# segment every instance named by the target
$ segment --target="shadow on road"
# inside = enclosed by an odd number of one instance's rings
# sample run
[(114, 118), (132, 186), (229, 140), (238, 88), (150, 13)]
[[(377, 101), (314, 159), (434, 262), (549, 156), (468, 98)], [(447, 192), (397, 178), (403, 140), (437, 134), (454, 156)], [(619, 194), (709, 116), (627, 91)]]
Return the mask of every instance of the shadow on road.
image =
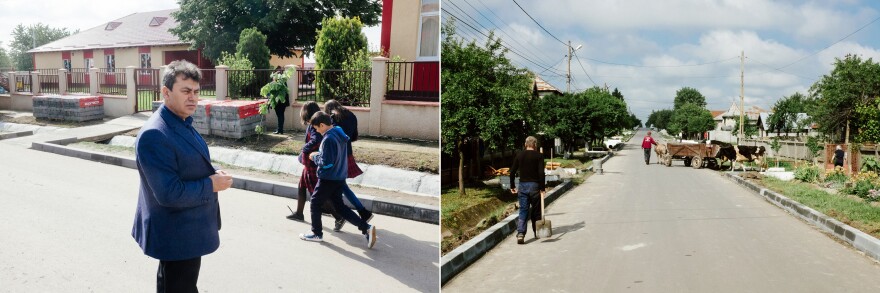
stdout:
[(431, 292), (436, 291), (437, 274), (439, 273), (439, 244), (435, 242), (417, 240), (405, 235), (386, 230), (377, 229), (377, 242), (373, 249), (366, 249), (365, 244), (366, 240), (362, 234), (354, 228), (348, 226), (341, 232), (333, 232), (333, 236), (355, 247), (364, 247), (366, 256), (350, 252), (329, 242), (322, 242), (325, 246), (344, 256), (375, 268), (383, 273), (420, 292)]

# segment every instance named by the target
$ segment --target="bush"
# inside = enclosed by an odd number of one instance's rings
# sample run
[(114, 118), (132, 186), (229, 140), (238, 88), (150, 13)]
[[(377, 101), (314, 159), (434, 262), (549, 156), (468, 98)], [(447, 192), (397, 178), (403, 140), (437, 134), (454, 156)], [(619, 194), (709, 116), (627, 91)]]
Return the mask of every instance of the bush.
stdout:
[[(324, 70), (329, 69), (342, 69), (345, 62), (352, 55), (356, 54), (363, 49), (366, 49), (368, 44), (366, 36), (362, 31), (363, 25), (358, 17), (348, 18), (325, 18), (322, 22), (322, 29), (318, 32), (318, 36), (315, 48), (315, 54), (316, 68)], [(318, 75), (316, 82), (316, 93), (319, 99), (330, 99), (334, 98), (334, 90), (339, 88), (341, 82), (339, 77), (335, 75)]]
[(255, 76), (252, 71), (254, 68), (251, 62), (245, 54), (238, 53), (233, 55), (227, 52), (222, 52), (219, 60), (219, 64), (228, 66), (230, 70), (248, 70), (252, 72), (241, 74), (242, 73), (229, 74), (228, 79), (228, 95), (231, 97), (240, 97), (242, 90), (255, 80)]
[(263, 34), (255, 28), (249, 28), (244, 30), (240, 34), (239, 42), (236, 47), (237, 54), (247, 54), (246, 56), (255, 68), (262, 69), (270, 69), (270, 59), (271, 57), (269, 48), (266, 44), (267, 36)]
[(880, 172), (880, 163), (876, 158), (872, 157), (864, 157), (861, 169), (862, 172), (870, 171), (875, 173)]
[(878, 200), (878, 189), (880, 189), (880, 177), (876, 172), (870, 171), (862, 172), (852, 177), (851, 181), (852, 183), (850, 187), (844, 189), (843, 192), (855, 195), (870, 201), (874, 201)]
[(795, 169), (794, 175), (795, 179), (805, 182), (813, 183), (818, 181), (820, 173), (819, 167), (808, 165), (804, 166)]
[(835, 169), (826, 174), (824, 182), (828, 182), (839, 183), (843, 183), (848, 182), (849, 178), (845, 173), (842, 167), (835, 167)]

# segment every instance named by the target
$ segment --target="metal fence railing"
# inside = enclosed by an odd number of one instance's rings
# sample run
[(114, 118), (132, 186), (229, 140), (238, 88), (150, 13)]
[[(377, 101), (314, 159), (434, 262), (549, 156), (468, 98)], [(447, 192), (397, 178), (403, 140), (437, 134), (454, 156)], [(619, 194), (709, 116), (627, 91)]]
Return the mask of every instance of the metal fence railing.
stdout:
[(297, 70), (297, 76), (299, 83), (298, 93), (296, 99), (299, 101), (310, 101), (323, 102), (331, 99), (335, 99), (345, 106), (369, 107), (370, 102), (371, 78), (372, 74), (371, 70), (307, 69), (308, 70)]
[(256, 69), (252, 70), (227, 70), (228, 94), (231, 99), (237, 99), (260, 98), (260, 89), (265, 85), (271, 81), (271, 73), (275, 70), (269, 69)]
[(439, 102), (439, 82), (440, 78), (438, 62), (387, 62), (388, 82), (386, 86), (386, 99), (392, 100)]
[(19, 73), (15, 75), (15, 83), (16, 91), (19, 92), (30, 92), (32, 91), (31, 82), (31, 75), (27, 72), (19, 72)]
[(200, 91), (199, 96), (205, 98), (216, 98), (216, 69), (200, 69), (202, 75), (201, 79), (199, 83), (200, 87)]
[(135, 111), (137, 112), (148, 111), (152, 111), (152, 101), (160, 101), (161, 76), (160, 69), (140, 68), (142, 69), (135, 69), (135, 84), (137, 100)]
[(38, 77), (39, 83), (39, 90), (41, 94), (60, 94), (59, 81), (59, 70), (55, 69), (40, 69), (36, 70), (39, 73)]
[(98, 80), (99, 82), (98, 93), (110, 95), (126, 95), (126, 75), (124, 69), (109, 69), (103, 68), (98, 71)]
[(68, 71), (67, 78), (67, 93), (90, 93), (90, 81), (89, 70), (86, 68), (73, 68)]

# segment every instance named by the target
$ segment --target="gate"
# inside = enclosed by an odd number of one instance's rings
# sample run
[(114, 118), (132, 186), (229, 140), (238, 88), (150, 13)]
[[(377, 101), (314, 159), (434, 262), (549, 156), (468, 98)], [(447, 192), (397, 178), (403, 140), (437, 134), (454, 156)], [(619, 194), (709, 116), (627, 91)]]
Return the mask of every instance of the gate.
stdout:
[(137, 100), (135, 112), (152, 111), (153, 107), (153, 101), (160, 101), (160, 69), (135, 69), (135, 77)]

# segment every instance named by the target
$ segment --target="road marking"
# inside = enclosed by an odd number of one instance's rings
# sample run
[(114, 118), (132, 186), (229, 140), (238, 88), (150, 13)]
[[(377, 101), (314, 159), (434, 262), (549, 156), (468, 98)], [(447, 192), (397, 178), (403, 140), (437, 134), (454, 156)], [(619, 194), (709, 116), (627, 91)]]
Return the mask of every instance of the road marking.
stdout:
[(623, 246), (621, 249), (621, 250), (625, 251), (629, 251), (644, 247), (647, 245), (644, 243), (639, 243), (639, 244)]

